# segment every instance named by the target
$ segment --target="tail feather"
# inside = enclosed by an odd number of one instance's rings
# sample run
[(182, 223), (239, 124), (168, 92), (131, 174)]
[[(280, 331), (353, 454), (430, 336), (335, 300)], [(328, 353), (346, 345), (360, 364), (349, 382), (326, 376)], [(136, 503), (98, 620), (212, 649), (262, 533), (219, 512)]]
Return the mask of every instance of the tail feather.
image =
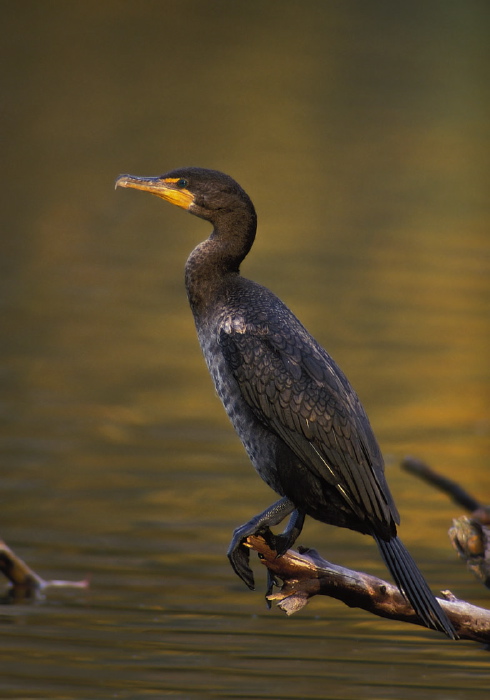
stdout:
[(387, 541), (375, 535), (375, 539), (382, 556), (398, 587), (408, 600), (418, 615), (423, 621), (426, 626), (444, 633), (451, 639), (458, 639), (457, 635), (450, 621), (434, 596), (412, 557), (399, 538), (395, 537)]

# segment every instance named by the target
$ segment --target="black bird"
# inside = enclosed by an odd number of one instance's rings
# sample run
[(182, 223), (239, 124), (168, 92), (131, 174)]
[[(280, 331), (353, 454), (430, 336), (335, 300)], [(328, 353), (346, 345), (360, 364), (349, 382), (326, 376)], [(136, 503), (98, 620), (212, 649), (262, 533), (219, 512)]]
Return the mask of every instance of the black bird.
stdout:
[(432, 593), (410, 554), (397, 536), (398, 513), (384, 475), (383, 458), (364, 409), (346, 377), (326, 351), (320, 346), (288, 308), (268, 289), (239, 275), (239, 267), (251, 248), (255, 237), (257, 221), (253, 203), (243, 189), (230, 177), (218, 171), (196, 168), (182, 168), (157, 177), (119, 176), (115, 185), (148, 191), (213, 224), (212, 234), (192, 251), (185, 266), (185, 284), (203, 354), (225, 409), (257, 472), (282, 499), (235, 531), (228, 553), (233, 569), (253, 589), (254, 582), (244, 541), (249, 535), (261, 532), (291, 516), (285, 532), (275, 538), (279, 554), (291, 546), (301, 531), (306, 514), (324, 523), (348, 528), (374, 537), (384, 560), (398, 586), (426, 625), (456, 639), (453, 627)]

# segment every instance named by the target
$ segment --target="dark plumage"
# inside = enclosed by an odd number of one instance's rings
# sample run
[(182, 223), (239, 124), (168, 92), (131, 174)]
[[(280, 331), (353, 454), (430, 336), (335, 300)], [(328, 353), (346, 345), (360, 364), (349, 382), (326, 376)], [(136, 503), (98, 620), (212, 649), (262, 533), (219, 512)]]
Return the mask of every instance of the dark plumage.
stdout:
[(220, 172), (186, 167), (155, 178), (137, 178), (126, 174), (118, 178), (116, 185), (145, 190), (163, 198), (210, 222), (214, 227), (210, 237), (196, 247), (187, 261), (185, 273), (186, 287), (201, 346), (219, 396), (256, 470), (281, 499), (235, 532), (228, 554), (234, 569), (249, 586), (253, 588), (253, 576), (248, 563), (248, 550), (241, 544), (247, 536), (280, 522), (291, 514), (289, 525), (277, 541), (280, 552), (286, 551), (300, 533), (305, 516), (373, 536), (396, 582), (426, 625), (455, 638), (453, 628), (397, 534), (399, 516), (384, 476), (383, 458), (365, 412), (356, 394), (341, 370), (286, 306), (270, 290), (240, 276), (238, 268), (252, 246), (256, 230), (256, 214), (250, 198), (234, 180)]

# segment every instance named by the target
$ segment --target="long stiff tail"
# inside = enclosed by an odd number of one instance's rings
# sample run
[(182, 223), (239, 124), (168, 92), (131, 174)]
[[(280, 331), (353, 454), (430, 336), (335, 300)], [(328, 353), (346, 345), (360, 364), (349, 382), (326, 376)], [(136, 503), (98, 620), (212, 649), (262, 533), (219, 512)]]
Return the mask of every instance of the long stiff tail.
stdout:
[(434, 596), (412, 557), (399, 538), (395, 537), (387, 541), (380, 538), (375, 535), (375, 539), (383, 559), (401, 592), (403, 593), (426, 626), (438, 631), (442, 632), (452, 639), (458, 639), (457, 635), (450, 621)]

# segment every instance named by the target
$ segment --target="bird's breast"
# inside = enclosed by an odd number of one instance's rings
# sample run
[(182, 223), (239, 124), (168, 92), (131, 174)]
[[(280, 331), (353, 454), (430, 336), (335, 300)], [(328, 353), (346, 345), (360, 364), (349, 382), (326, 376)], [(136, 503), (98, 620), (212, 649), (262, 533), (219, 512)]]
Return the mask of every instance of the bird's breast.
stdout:
[(245, 332), (245, 319), (239, 314), (228, 314), (214, 322), (196, 320), (197, 332), (202, 351), (218, 395), (222, 402), (226, 412), (254, 467), (264, 481), (280, 495), (284, 495), (277, 474), (277, 462), (276, 457), (278, 438), (261, 423), (245, 400), (219, 345), (218, 338), (219, 328), (226, 331), (226, 327), (235, 332)]

